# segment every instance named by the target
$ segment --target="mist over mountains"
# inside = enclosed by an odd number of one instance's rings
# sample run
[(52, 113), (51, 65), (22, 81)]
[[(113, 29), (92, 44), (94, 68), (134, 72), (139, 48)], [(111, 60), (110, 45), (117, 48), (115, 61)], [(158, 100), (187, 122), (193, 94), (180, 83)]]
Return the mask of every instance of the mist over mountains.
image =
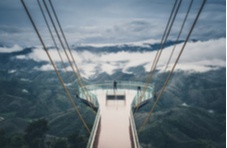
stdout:
[[(226, 69), (214, 70), (202, 73), (175, 72), (163, 94), (146, 126), (140, 134), (140, 141), (143, 147), (155, 147), (159, 148), (170, 147), (184, 147), (188, 148), (195, 147), (212, 147), (223, 148), (225, 147), (226, 131), (226, 83), (225, 85), (226, 77)], [(153, 105), (155, 100), (153, 99), (135, 114), (135, 118), (138, 131)], [(157, 86), (164, 81), (160, 78), (166, 77), (166, 73), (163, 73), (154, 78)]]
[[(146, 42), (138, 44), (124, 44), (108, 46), (104, 45), (100, 47), (82, 46), (76, 46), (72, 47), (72, 52), (83, 77), (88, 79), (92, 79), (98, 76), (103, 73), (111, 75), (120, 70), (127, 74), (131, 74), (134, 72), (130, 70), (142, 66), (146, 72), (149, 72), (154, 58), (156, 53), (156, 50), (160, 48), (160, 44), (156, 41), (152, 43)], [(205, 72), (213, 69), (217, 69), (221, 67), (225, 67), (225, 38), (219, 38), (206, 41), (197, 41), (193, 40), (187, 44), (185, 51), (182, 56), (176, 68), (177, 70), (190, 71)], [(3, 69), (13, 70), (17, 70), (16, 65), (20, 67), (23, 65), (25, 69), (43, 71), (53, 70), (53, 69), (45, 52), (41, 47), (30, 47), (25, 49), (20, 47), (15, 46), (11, 48), (4, 47), (0, 48), (1, 55), (3, 62), (12, 65), (6, 65), (4, 64), (0, 65)], [(163, 51), (163, 53), (161, 57), (157, 66), (157, 70), (164, 70), (166, 64), (168, 60), (170, 54), (174, 45), (178, 45), (176, 47), (175, 53), (170, 63), (168, 71), (173, 64), (177, 54), (180, 50), (183, 43), (182, 41), (176, 44), (172, 41), (168, 41)], [(49, 47), (48, 49), (51, 55), (57, 66), (60, 70), (64, 70), (62, 66), (61, 61), (57, 52), (53, 47)], [(62, 50), (60, 50), (64, 61), (67, 61), (65, 54)], [(20, 63), (28, 62), (28, 66), (24, 66), (24, 64), (15, 64)], [(70, 71), (72, 71), (68, 63), (66, 68)]]
[[(182, 1), (152, 0), (116, 0), (112, 1), (102, 0), (97, 1), (59, 0), (53, 0), (53, 5), (59, 20), (55, 19), (50, 6), (46, 0), (47, 6), (50, 10), (57, 31), (62, 30), (71, 48), (84, 83), (88, 84), (101, 83), (105, 81), (135, 81), (146, 82), (157, 52), (160, 47), (161, 38), (166, 36), (168, 41), (164, 45), (161, 56), (153, 75), (151, 82), (155, 84), (154, 94), (158, 95), (184, 43), (190, 29), (193, 25), (193, 30), (185, 49), (165, 90), (147, 123), (140, 132), (141, 127), (156, 99), (152, 98), (134, 114), (135, 122), (139, 137), (139, 141), (142, 148), (226, 148), (226, 142), (226, 5), (226, 0)], [(72, 104), (65, 93), (59, 81), (48, 57), (43, 48), (23, 7), (23, 1), (3, 0), (0, 3), (0, 14), (1, 18), (0, 25), (0, 148), (82, 148), (86, 146), (90, 135), (77, 115)], [(54, 30), (45, 8), (45, 1), (34, 1), (24, 0), (30, 14), (61, 76), (89, 129), (92, 128), (96, 115), (91, 108), (84, 104), (78, 96), (78, 85), (65, 53), (56, 39), (57, 43), (69, 74), (66, 74), (65, 70), (49, 32), (39, 8), (43, 7), (47, 20), (50, 25), (50, 30)], [(176, 49), (167, 67), (169, 56), (176, 45)], [(199, 18), (194, 27), (193, 23), (198, 13)], [(179, 42), (174, 41), (180, 31)], [(53, 36), (58, 38), (57, 32), (53, 32)], [(62, 27), (58, 28), (57, 21), (59, 21)], [(164, 32), (166, 26), (170, 33)], [(200, 6), (204, 7), (200, 15)], [(168, 18), (172, 25), (168, 25)], [(182, 32), (179, 29), (184, 25)], [(40, 6), (37, 2), (41, 2)]]
[[(202, 147), (219, 147), (221, 148), (225, 146), (225, 128), (226, 118), (225, 114), (226, 106), (226, 83), (225, 50), (225, 38), (204, 41), (199, 41), (193, 40), (188, 43), (177, 68), (172, 77), (167, 87), (147, 125), (140, 135), (140, 142), (143, 147)], [(5, 130), (10, 133), (22, 132), (29, 122), (36, 119), (44, 118), (49, 121), (50, 130), (48, 134), (53, 136), (66, 137), (75, 132), (84, 135), (85, 142), (88, 138), (85, 129), (77, 127), (82, 127), (81, 123), (75, 114), (70, 103), (63, 90), (43, 49), (39, 47), (31, 47), (23, 48), (17, 45), (12, 47), (0, 46), (0, 117), (5, 118), (0, 123), (0, 128)], [(115, 80), (146, 81), (154, 57), (161, 44), (155, 43), (130, 44), (102, 46), (80, 45), (82, 46), (72, 46), (73, 54), (75, 55), (77, 63), (86, 84), (105, 81), (106, 80)], [(51, 54), (59, 69), (60, 73), (77, 103), (82, 114), (91, 128), (95, 117), (90, 108), (76, 98), (75, 93), (76, 82), (68, 64), (68, 69), (71, 75), (70, 79), (64, 71), (56, 51), (52, 46), (47, 49)], [(156, 87), (155, 92), (159, 92), (164, 82), (170, 68), (174, 61), (172, 60), (167, 71), (163, 71), (166, 63), (168, 55), (175, 44), (177, 44), (176, 54), (179, 51), (183, 41), (176, 43), (169, 41), (163, 50), (164, 55), (160, 60), (152, 80)], [(148, 104), (141, 108), (135, 115), (137, 128), (139, 128), (144, 120), (155, 100), (151, 100)]]

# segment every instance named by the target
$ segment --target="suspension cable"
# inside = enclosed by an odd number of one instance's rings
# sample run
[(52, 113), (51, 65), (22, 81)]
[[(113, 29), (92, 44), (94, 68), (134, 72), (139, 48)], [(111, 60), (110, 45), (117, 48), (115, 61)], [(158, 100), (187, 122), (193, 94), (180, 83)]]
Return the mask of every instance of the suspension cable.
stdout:
[[(181, 26), (181, 28), (178, 34), (178, 36), (175, 42), (175, 44), (172, 50), (167, 63), (163, 73), (165, 73), (172, 58), (174, 52), (177, 45), (176, 43), (178, 42), (182, 32), (185, 24), (188, 17), (188, 15), (191, 9), (192, 3), (193, 5), (193, 0), (191, 0), (191, 1), (188, 8), (186, 15)], [(155, 89), (157, 90), (161, 89), (162, 85), (161, 84), (161, 82), (158, 87)]]
[[(161, 44), (161, 50), (158, 51), (160, 51), (157, 59), (155, 63), (155, 65), (153, 71), (153, 73), (155, 69), (159, 60), (163, 50), (165, 44), (171, 31), (173, 25), (175, 21), (175, 19), (177, 15), (182, 2), (182, 0), (179, 1), (181, 2), (179, 2), (176, 10), (173, 18), (169, 29), (166, 36), (163, 44)], [(150, 83), (150, 82), (151, 81), (147, 82)]]
[(81, 77), (79, 69), (75, 61), (75, 59), (72, 53), (72, 51), (68, 43), (63, 30), (61, 26), (60, 22), (57, 15), (51, 0), (49, 0), (49, 3), (50, 5), (56, 20), (59, 27), (64, 40), (69, 52), (74, 64), (74, 65), (76, 68), (77, 73), (79, 78), (78, 77), (79, 83), (84, 87), (80, 89), (85, 89), (86, 95), (88, 95), (91, 99), (91, 96), (86, 92), (88, 92), (86, 86), (86, 84), (85, 86), (82, 80), (82, 77)]
[[(53, 42), (55, 47), (56, 48), (62, 64), (64, 68), (64, 70), (65, 70), (68, 77), (73, 84), (75, 84), (72, 79), (72, 77), (70, 77), (69, 70), (68, 72), (67, 67), (64, 61), (59, 49), (53, 34), (49, 24), (47, 20), (46, 16), (40, 2), (40, 0), (37, 0), (40, 10), (42, 13), (42, 15), (45, 21), (45, 23), (51, 36)], [(76, 91), (77, 93), (77, 90)]]
[[(147, 89), (149, 85), (150, 80), (151, 80), (154, 69), (154, 66), (155, 64), (160, 51), (160, 48), (156, 53), (155, 58), (153, 62), (152, 66), (147, 79), (145, 86), (143, 89), (143, 91), (140, 96), (139, 99), (139, 100), (136, 107), (136, 111), (137, 111), (139, 107), (139, 103), (140, 104), (142, 99), (144, 96)], [(165, 29), (164, 33), (162, 37), (161, 42), (160, 44), (162, 45), (168, 29), (170, 24), (171, 23), (173, 14), (178, 1), (179, 0), (175, 0), (174, 6), (173, 7), (169, 18)]]
[(52, 32), (51, 30), (48, 22), (44, 12), (40, 2), (40, 0), (37, 0), (40, 10), (44, 19), (46, 25), (50, 34), (55, 47), (56, 48), (62, 64), (66, 72), (68, 77), (70, 77), (69, 73), (68, 72), (67, 68), (63, 59), (60, 53), (60, 51), (58, 47)]
[(74, 108), (76, 112), (83, 124), (86, 129), (87, 129), (88, 133), (90, 133), (90, 130), (87, 125), (79, 111), (77, 107), (72, 98), (72, 97), (69, 92), (67, 88), (64, 83), (64, 82), (59, 73), (50, 55), (42, 38), (32, 18), (28, 9), (27, 8), (26, 3), (25, 5), (24, 0), (21, 0), (21, 1), (26, 12), (32, 24), (33, 28), (34, 28), (37, 35), (47, 55), (57, 75), (67, 95), (73, 105)]
[(139, 134), (143, 129), (144, 127), (147, 123), (154, 110), (154, 109), (163, 93), (171, 76), (179, 60), (186, 45), (192, 32), (199, 17), (205, 4), (206, 0), (204, 0), (195, 19), (192, 25), (184, 43), (173, 66), (165, 82), (163, 87), (162, 88), (160, 93), (157, 99), (151, 109), (148, 115), (142, 125), (139, 130)]
[[(45, 1), (46, 0), (43, 0), (44, 5), (46, 9), (52, 24), (59, 40), (62, 47), (68, 60), (71, 67), (76, 78), (77, 78), (78, 82), (80, 82), (79, 79), (78, 75), (77, 75), (73, 65), (66, 50), (64, 45), (58, 32), (53, 19), (50, 12), (48, 7)], [(87, 101), (89, 102), (85, 91), (82, 89), (82, 90), (85, 95)], [(81, 89), (82, 87), (81, 83), (77, 83), (80, 85)]]
[[(147, 79), (146, 84), (144, 88), (141, 96), (140, 97), (136, 107), (136, 111), (138, 110), (139, 106), (140, 103), (145, 94), (145, 93), (152, 78), (153, 74), (158, 62), (161, 55), (162, 51), (163, 48), (165, 43), (166, 43), (168, 37), (171, 30), (177, 14), (181, 4), (182, 0), (179, 1), (181, 2), (179, 2), (175, 12), (175, 14), (174, 11), (177, 4), (178, 0), (176, 0), (174, 4), (173, 8), (166, 27), (164, 33), (162, 37), (161, 44), (160, 42), (161, 46), (160, 48), (157, 52), (155, 58), (153, 62), (152, 67), (150, 71), (149, 75)], [(174, 14), (174, 16), (172, 15)]]

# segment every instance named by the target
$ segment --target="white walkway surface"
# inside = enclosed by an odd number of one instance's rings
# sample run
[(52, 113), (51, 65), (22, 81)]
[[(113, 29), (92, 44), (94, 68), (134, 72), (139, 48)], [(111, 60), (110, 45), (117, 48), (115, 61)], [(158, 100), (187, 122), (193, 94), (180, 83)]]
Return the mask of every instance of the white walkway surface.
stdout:
[(96, 90), (91, 93), (93, 93), (97, 95), (97, 96), (100, 107), (101, 117), (101, 129), (98, 144), (98, 148), (131, 148), (131, 144), (129, 130), (129, 126), (130, 106), (133, 99), (136, 94), (136, 90), (119, 90), (120, 92), (124, 91), (126, 96), (126, 101), (122, 100), (106, 100), (106, 91), (108, 90)]

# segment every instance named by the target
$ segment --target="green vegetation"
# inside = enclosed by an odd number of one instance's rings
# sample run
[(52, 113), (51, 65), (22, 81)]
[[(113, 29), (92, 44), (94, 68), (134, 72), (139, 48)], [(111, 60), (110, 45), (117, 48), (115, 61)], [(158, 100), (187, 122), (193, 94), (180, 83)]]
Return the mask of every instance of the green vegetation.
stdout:
[(29, 146), (30, 147), (36, 148), (40, 148), (44, 147), (45, 144), (44, 139), (45, 141), (45, 136), (47, 132), (49, 129), (47, 124), (48, 124), (46, 120), (42, 119), (35, 121), (29, 124), (25, 130), (25, 135), (24, 137), (26, 142)]
[[(148, 122), (139, 135), (140, 144), (145, 148), (195, 148), (226, 148), (226, 102), (225, 69), (220, 69), (215, 71), (210, 71), (206, 73), (189, 73), (189, 74), (181, 72), (175, 73), (161, 98)], [(143, 107), (134, 115), (137, 128), (140, 128), (155, 100), (152, 100)], [(157, 80), (156, 86), (160, 86), (161, 78), (165, 78), (167, 74), (162, 74)]]
[(0, 147), (3, 148), (69, 148), (82, 147), (86, 147), (87, 141), (87, 135), (78, 135), (79, 131), (75, 132), (72, 134), (67, 137), (69, 138), (60, 138), (48, 135), (47, 134), (47, 133), (49, 129), (48, 123), (46, 119), (39, 119), (29, 123), (23, 133), (18, 133), (8, 134), (4, 129), (0, 129)]
[[(57, 139), (55, 143), (54, 143), (52, 148), (67, 148), (68, 146), (67, 145), (67, 141), (63, 139)], [(49, 145), (49, 147), (50, 147), (50, 146)]]
[[(37, 146), (39, 145), (37, 143), (48, 145), (47, 143), (51, 140), (50, 147), (58, 147), (57, 144), (53, 144), (56, 139), (63, 148), (64, 142), (66, 140), (66, 147), (70, 146), (69, 142), (67, 141), (67, 137), (74, 133), (78, 136), (83, 134), (84, 141), (82, 145), (85, 147), (88, 139), (89, 135), (75, 112), (71, 103), (60, 85), (57, 78), (53, 72), (48, 72), (32, 71), (30, 75), (21, 75), (20, 74), (16, 77), (11, 75), (5, 75), (3, 71), (0, 72), (4, 76), (0, 78), (0, 117), (3, 117), (4, 120), (0, 121), (0, 129), (4, 130), (5, 136), (2, 137), (8, 138), (7, 139), (6, 143), (10, 143), (12, 137), (14, 142), (21, 143), (27, 142), (26, 147), (30, 147), (35, 148), (35, 146), (30, 146), (33, 144)], [(38, 138), (34, 141), (30, 140), (31, 135), (26, 136), (26, 138), (20, 135), (24, 135), (26, 132), (24, 131), (31, 121), (35, 121), (42, 118), (47, 120), (49, 129), (45, 133), (50, 137), (55, 137), (53, 138), (48, 138), (43, 141)], [(68, 86), (69, 90), (71, 93), (78, 108), (89, 127), (92, 128), (95, 115), (88, 106), (84, 105), (75, 95), (75, 86)], [(13, 136), (18, 133), (19, 133), (20, 138), (17, 136)], [(20, 147), (22, 144), (16, 144)], [(16, 146), (9, 146), (13, 148)], [(25, 80), (24, 76), (27, 76)], [(31, 142), (28, 144), (29, 140)], [(4, 146), (0, 146), (1, 148)]]
[[(140, 134), (139, 139), (140, 137), (140, 142), (144, 145), (152, 145), (159, 148), (170, 147), (178, 148), (182, 147), (186, 147), (190, 148), (191, 147), (202, 148), (207, 146), (214, 147), (222, 147), (225, 143), (225, 139), (223, 139), (222, 135), (225, 135), (225, 117), (223, 116), (221, 117), (217, 115), (209, 113), (205, 110), (199, 108), (191, 107), (176, 107), (168, 111), (162, 112), (157, 112), (153, 114), (148, 123), (144, 128), (144, 129)], [(138, 113), (134, 116), (138, 119), (141, 113)], [(138, 127), (142, 126), (137, 124)]]
[[(0, 120), (0, 148), (32, 148), (44, 146), (48, 148), (62, 148), (85, 147), (89, 136), (86, 130), (76, 114), (71, 103), (67, 97), (54, 72), (52, 71), (43, 71), (35, 70), (35, 68), (39, 68), (48, 62), (39, 62), (32, 60), (17, 59), (10, 53), (2, 53), (0, 57), (0, 115), (4, 120)], [(193, 72), (189, 73), (179, 71), (174, 73), (164, 93), (156, 107), (155, 110), (144, 129), (139, 135), (140, 144), (145, 148), (215, 148), (224, 148), (226, 140), (226, 68), (221, 68), (216, 70), (200, 73)], [(90, 81), (95, 82), (101, 82), (105, 80), (125, 80), (146, 81), (147, 74), (142, 64), (141, 66), (132, 67), (129, 69), (135, 73), (131, 74), (126, 74), (120, 69), (111, 75), (106, 73), (102, 73)], [(68, 87), (78, 108), (89, 127), (91, 129), (96, 115), (84, 104), (76, 97), (77, 85), (76, 83)], [(136, 126), (139, 128), (144, 120), (155, 100), (152, 100), (139, 110), (135, 115)], [(153, 77), (153, 83), (154, 81), (159, 92), (168, 73), (162, 73), (156, 72)], [(64, 73), (60, 73), (66, 83), (72, 83), (73, 73), (70, 78)], [(19, 55), (27, 55), (22, 53)]]

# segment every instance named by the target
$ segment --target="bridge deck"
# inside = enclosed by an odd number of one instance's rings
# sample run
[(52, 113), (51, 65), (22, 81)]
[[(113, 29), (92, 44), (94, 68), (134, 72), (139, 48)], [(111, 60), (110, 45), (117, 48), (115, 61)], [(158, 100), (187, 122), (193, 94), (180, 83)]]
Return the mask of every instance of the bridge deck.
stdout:
[(136, 92), (135, 90), (120, 90), (121, 92), (124, 91), (125, 93), (125, 100), (106, 100), (106, 91), (108, 90), (96, 90), (92, 92), (97, 95), (98, 101), (100, 106), (101, 120), (101, 128), (100, 133), (98, 139), (98, 148), (130, 148), (131, 146), (129, 127), (130, 106), (134, 96), (135, 96)]

